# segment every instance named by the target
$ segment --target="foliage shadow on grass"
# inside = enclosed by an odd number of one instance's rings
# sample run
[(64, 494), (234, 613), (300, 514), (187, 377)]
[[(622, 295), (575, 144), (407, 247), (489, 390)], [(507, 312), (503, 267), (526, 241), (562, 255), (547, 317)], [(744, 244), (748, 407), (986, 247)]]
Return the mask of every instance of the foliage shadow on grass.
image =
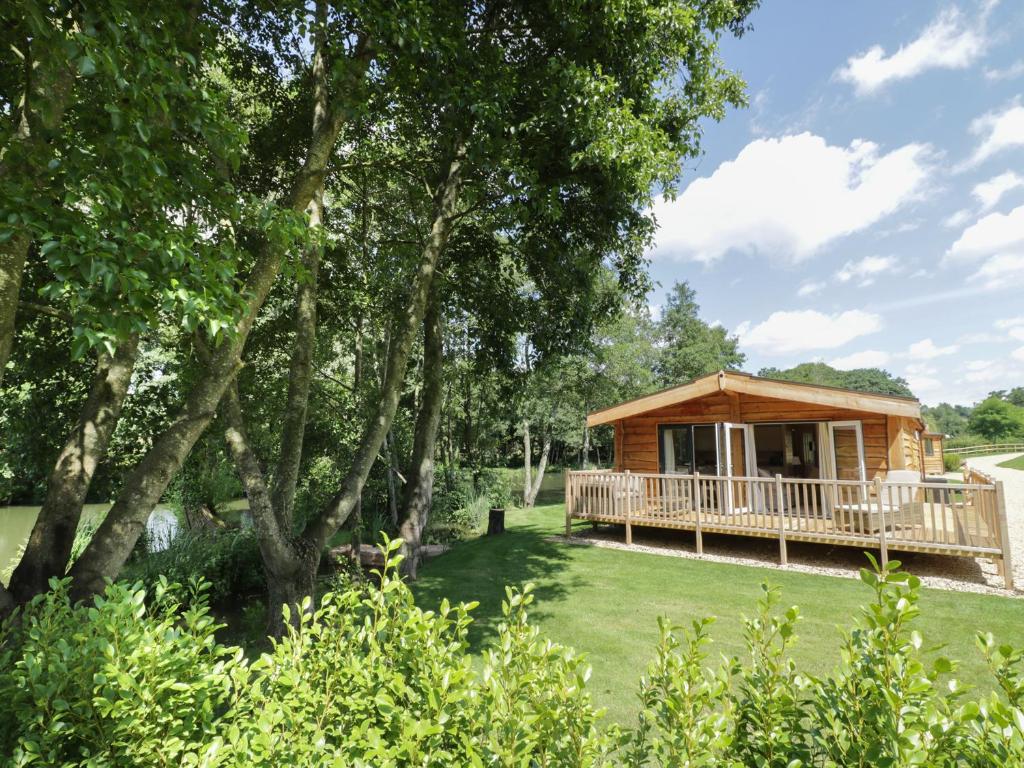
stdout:
[(452, 550), (429, 561), (421, 569), (419, 577), (411, 586), (418, 604), (425, 609), (435, 608), (446, 597), (453, 603), (478, 601), (479, 605), (472, 613), (474, 621), (469, 632), (470, 650), (478, 654), (490, 639), (494, 638), (502, 618), (502, 603), (506, 598), (506, 586), (521, 587), (527, 583), (534, 583), (536, 600), (530, 611), (532, 620), (541, 621), (549, 614), (548, 607), (568, 598), (582, 583), (578, 577), (563, 577), (570, 558), (565, 544), (552, 539), (550, 532), (541, 525), (527, 525), (514, 526), (498, 536), (484, 536), (456, 545)]

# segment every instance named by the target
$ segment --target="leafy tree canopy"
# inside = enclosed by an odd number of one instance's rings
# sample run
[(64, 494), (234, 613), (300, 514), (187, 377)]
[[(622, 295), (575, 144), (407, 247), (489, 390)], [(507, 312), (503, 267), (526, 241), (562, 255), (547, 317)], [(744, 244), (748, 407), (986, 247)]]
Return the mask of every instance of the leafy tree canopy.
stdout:
[(757, 374), (766, 378), (844, 388), (871, 393), (912, 397), (913, 394), (904, 378), (897, 377), (882, 369), (876, 368), (868, 368), (845, 370), (838, 370), (824, 363), (815, 362), (800, 364), (787, 370), (773, 367), (762, 368)]
[(709, 324), (700, 318), (695, 291), (684, 281), (675, 283), (668, 297), (660, 320), (657, 325), (661, 343), (661, 350), (657, 367), (658, 377), (661, 383), (666, 386), (679, 383), (720, 370), (739, 369), (745, 361), (745, 355), (738, 350), (738, 338), (730, 336), (722, 326)]
[(991, 396), (974, 408), (969, 419), (969, 431), (993, 441), (1003, 440), (1024, 437), (1024, 409), (998, 397)]

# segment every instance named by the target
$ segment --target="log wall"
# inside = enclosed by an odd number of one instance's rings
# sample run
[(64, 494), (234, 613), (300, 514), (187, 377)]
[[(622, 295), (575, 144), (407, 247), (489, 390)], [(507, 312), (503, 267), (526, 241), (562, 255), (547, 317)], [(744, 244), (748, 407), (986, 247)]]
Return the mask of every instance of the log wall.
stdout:
[(616, 470), (655, 473), (659, 472), (658, 426), (664, 424), (690, 424), (723, 422), (760, 423), (810, 421), (861, 421), (863, 433), (867, 478), (884, 477), (890, 468), (921, 469), (920, 448), (912, 420), (875, 414), (737, 393), (719, 392), (705, 397), (647, 412), (616, 422)]

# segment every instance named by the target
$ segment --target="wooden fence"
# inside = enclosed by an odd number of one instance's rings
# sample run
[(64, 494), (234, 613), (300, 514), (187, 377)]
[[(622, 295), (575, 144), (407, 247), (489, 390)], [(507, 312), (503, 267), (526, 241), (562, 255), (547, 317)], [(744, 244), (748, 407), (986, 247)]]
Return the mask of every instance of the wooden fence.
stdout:
[(946, 443), (943, 450), (947, 454), (954, 454), (963, 458), (967, 458), (985, 455), (990, 455), (1006, 453), (1024, 453), (1024, 443), (991, 443), (993, 444), (976, 445), (960, 447), (955, 447)]
[(573, 518), (624, 525), (626, 541), (631, 544), (634, 525), (695, 531), (697, 553), (702, 553), (704, 532), (778, 538), (781, 562), (787, 562), (786, 541), (802, 541), (877, 548), (886, 563), (890, 549), (996, 559), (1008, 589), (1012, 589), (1012, 569), (1002, 485), (975, 471), (962, 483), (939, 484), (933, 483), (800, 479), (776, 477), (736, 477), (595, 471), (571, 471), (566, 476), (566, 531), (569, 535)]

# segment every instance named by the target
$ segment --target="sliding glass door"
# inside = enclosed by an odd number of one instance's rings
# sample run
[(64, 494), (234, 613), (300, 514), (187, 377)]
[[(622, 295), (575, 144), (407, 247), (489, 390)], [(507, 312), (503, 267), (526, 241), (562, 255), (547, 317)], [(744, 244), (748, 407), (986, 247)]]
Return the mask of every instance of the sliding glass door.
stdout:
[(754, 469), (753, 434), (751, 425), (724, 423), (717, 424), (663, 425), (659, 426), (659, 460), (661, 472), (668, 474), (691, 474), (695, 472), (706, 475), (745, 476)]

